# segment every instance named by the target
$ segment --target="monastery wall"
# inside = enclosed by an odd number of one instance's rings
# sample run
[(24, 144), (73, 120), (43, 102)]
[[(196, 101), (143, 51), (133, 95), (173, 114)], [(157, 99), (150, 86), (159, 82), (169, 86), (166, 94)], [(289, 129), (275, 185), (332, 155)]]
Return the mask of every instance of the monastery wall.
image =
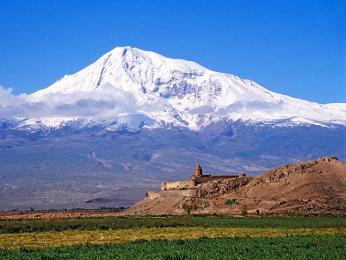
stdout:
[(187, 181), (183, 181), (167, 182), (163, 182), (161, 185), (161, 190), (177, 190), (190, 189), (195, 187), (195, 182), (192, 180), (185, 180)]

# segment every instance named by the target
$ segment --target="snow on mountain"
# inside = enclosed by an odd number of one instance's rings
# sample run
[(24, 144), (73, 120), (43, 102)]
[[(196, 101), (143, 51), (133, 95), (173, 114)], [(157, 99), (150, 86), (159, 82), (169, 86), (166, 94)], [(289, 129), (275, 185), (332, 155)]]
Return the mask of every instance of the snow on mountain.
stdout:
[(272, 92), (253, 81), (241, 79), (236, 76), (209, 70), (196, 63), (184, 60), (167, 58), (156, 53), (129, 47), (118, 47), (107, 53), (91, 65), (72, 75), (65, 76), (47, 88), (36, 92), (26, 98), (32, 107), (38, 104), (40, 108), (44, 107), (44, 112), (32, 114), (28, 120), (28, 124), (40, 123), (52, 127), (60, 127), (74, 121), (83, 122), (84, 125), (112, 122), (108, 124), (110, 129), (125, 125), (134, 128), (139, 127), (182, 126), (195, 130), (214, 122), (222, 120), (238, 120), (269, 123), (286, 121), (290, 124), (316, 124), (320, 125), (337, 124), (346, 124), (346, 104), (331, 104), (323, 105), (298, 99)]

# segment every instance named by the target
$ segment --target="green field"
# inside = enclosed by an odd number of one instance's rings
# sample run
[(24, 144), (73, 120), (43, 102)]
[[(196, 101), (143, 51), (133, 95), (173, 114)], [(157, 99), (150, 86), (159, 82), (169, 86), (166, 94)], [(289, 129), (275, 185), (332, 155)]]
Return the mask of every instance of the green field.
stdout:
[(52, 219), (30, 219), (8, 220), (0, 220), (0, 233), (11, 233), (32, 232), (53, 231), (76, 230), (97, 230), (120, 229), (136, 228), (167, 227), (212, 227), (216, 226), (225, 227), (271, 228), (314, 228), (337, 227), (346, 227), (346, 217), (333, 217), (329, 216), (313, 217), (224, 217), (206, 217), (115, 217), (93, 218)]
[(167, 241), (163, 240), (145, 241), (140, 241), (131, 243), (119, 244), (92, 245), (88, 244), (77, 246), (46, 249), (0, 250), (0, 259), (108, 259), (335, 259), (345, 259), (346, 246), (346, 235), (337, 235), (335, 236), (302, 236), (271, 238), (203, 238), (195, 240), (183, 240)]
[(0, 220), (0, 259), (149, 259), (271, 259), (283, 258), (290, 259), (345, 259), (346, 251), (346, 217), (328, 217), (246, 217), (242, 218), (224, 217), (145, 217), (93, 218), (41, 220)]

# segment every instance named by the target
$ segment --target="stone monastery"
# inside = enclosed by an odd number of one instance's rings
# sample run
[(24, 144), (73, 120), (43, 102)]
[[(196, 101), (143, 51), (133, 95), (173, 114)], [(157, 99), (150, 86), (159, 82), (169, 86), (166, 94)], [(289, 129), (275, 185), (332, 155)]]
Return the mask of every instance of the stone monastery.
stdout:
[(237, 178), (241, 178), (246, 177), (246, 173), (242, 173), (238, 175), (218, 176), (212, 176), (211, 174), (203, 175), (203, 173), (202, 168), (200, 164), (197, 164), (195, 170), (194, 174), (191, 178), (190, 180), (179, 181), (169, 182), (163, 182), (161, 185), (161, 190), (165, 191), (166, 190), (180, 190), (191, 189), (195, 188), (199, 184), (204, 183), (210, 181), (224, 179)]

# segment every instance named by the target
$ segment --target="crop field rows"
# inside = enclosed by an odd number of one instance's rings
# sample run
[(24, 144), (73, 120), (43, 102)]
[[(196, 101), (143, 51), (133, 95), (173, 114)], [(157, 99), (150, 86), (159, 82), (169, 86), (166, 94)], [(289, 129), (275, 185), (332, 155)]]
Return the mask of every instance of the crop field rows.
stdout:
[(131, 217), (127, 218), (62, 219), (40, 220), (0, 220), (0, 259), (39, 259), (43, 258), (80, 259), (191, 259), (238, 259), (269, 258), (287, 258), (295, 256), (294, 259), (306, 258), (345, 259), (346, 246), (346, 218), (320, 217), (268, 217), (260, 218), (252, 217), (238, 218), (216, 217), (146, 217), (138, 218)]

